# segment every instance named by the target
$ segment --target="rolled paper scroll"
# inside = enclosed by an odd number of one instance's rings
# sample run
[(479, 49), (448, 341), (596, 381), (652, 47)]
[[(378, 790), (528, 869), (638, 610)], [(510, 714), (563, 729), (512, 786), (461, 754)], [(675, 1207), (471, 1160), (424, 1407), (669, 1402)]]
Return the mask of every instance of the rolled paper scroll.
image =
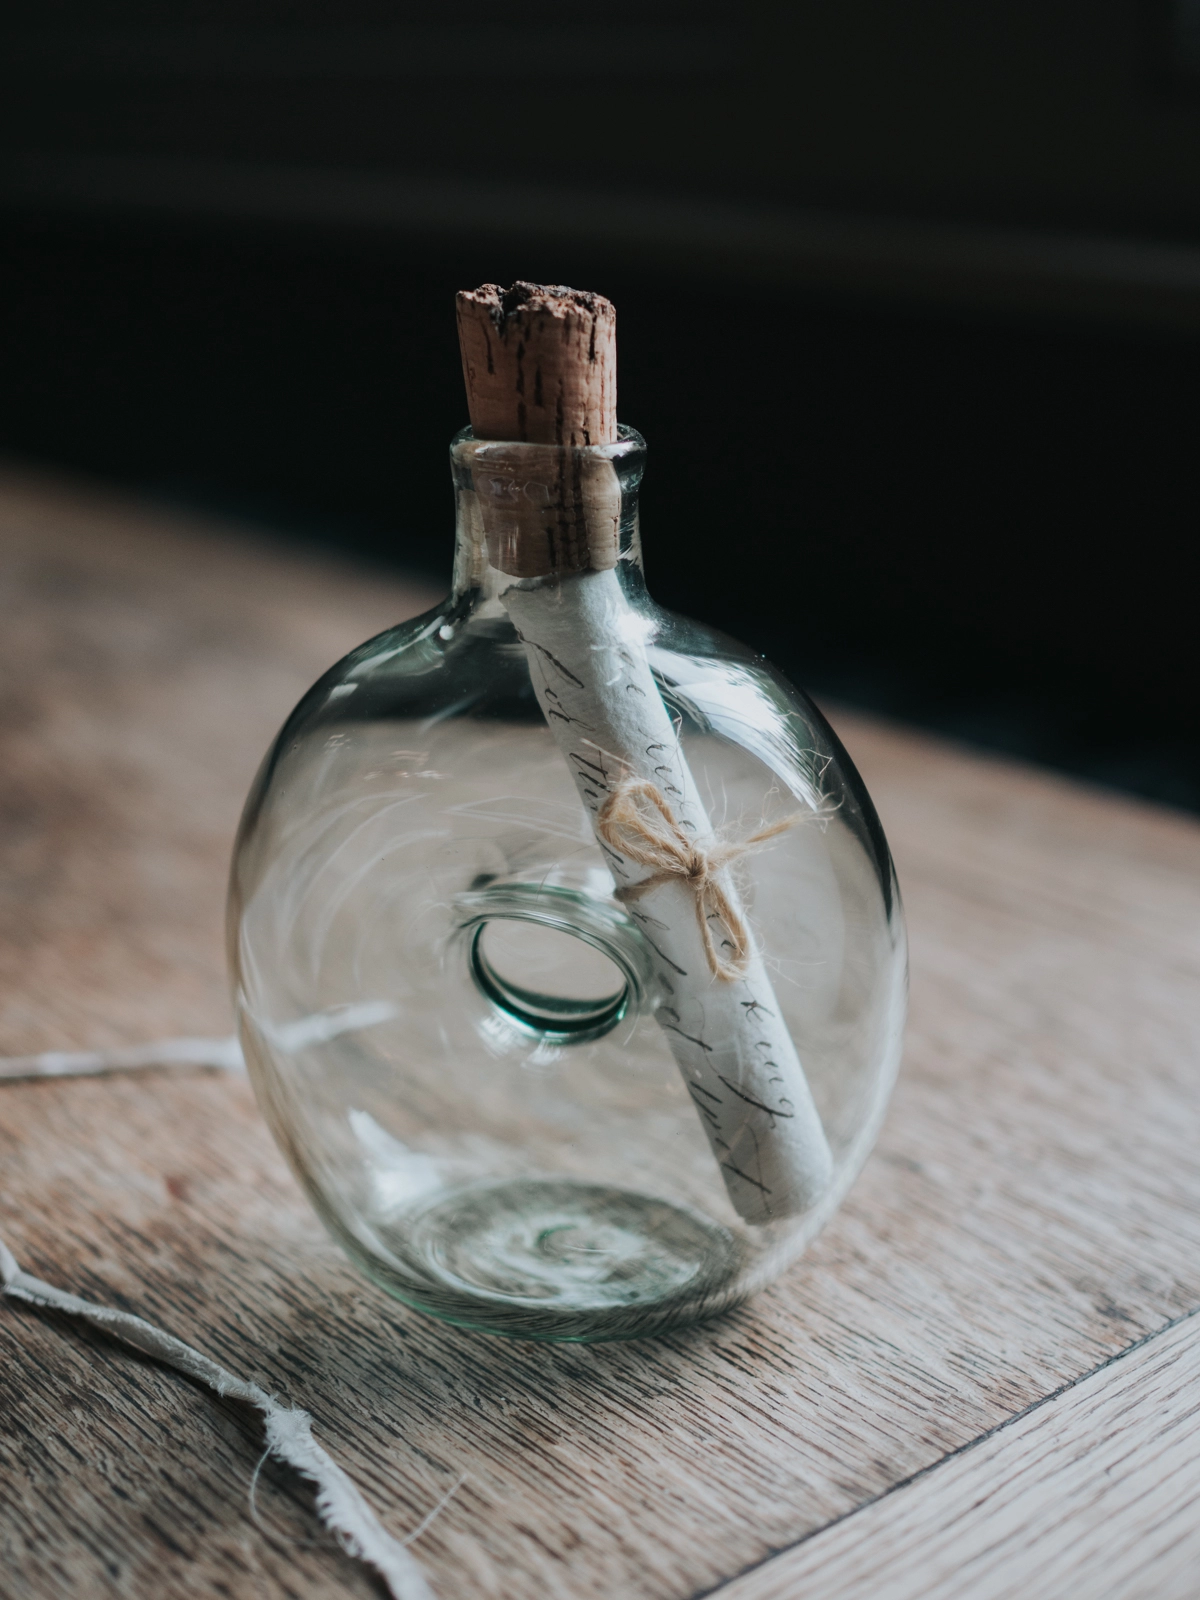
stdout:
[[(525, 647), (535, 694), (571, 772), (622, 902), (652, 952), (660, 996), (656, 1012), (719, 1165), (732, 1203), (743, 1220), (761, 1226), (811, 1207), (830, 1183), (831, 1154), (799, 1060), (729, 872), (728, 862), (748, 846), (768, 843), (772, 828), (734, 845), (716, 838), (645, 652), (643, 623), (630, 606), (617, 573), (620, 491), (612, 461), (581, 445), (611, 443), (617, 430), (603, 408), (615, 395), (614, 323), (610, 305), (591, 296), (521, 284), (521, 297), (505, 310), (505, 296), (490, 285), (458, 298), (468, 395), (473, 395), (470, 352), (488, 346), (487, 426), (504, 426), (498, 399), (506, 360), (515, 392), (518, 349), (523, 390), (548, 398), (542, 420), (527, 404), (508, 420), (530, 442), (558, 446), (549, 450), (481, 444), (473, 477), (490, 564), (515, 578), (501, 598)], [(599, 364), (592, 400), (576, 368), (580, 362)]]
[[(570, 769), (627, 912), (636, 921), (653, 955), (661, 997), (655, 1013), (683, 1075), (739, 1216), (756, 1225), (787, 1217), (811, 1206), (827, 1186), (832, 1159), (806, 1079), (751, 933), (729, 960), (730, 934), (746, 921), (737, 893), (723, 865), (711, 876), (721, 907), (712, 907), (683, 872), (672, 875), (638, 860), (650, 851), (618, 848), (623, 834), (612, 825), (615, 804), (630, 795), (658, 797), (700, 861), (720, 848), (679, 744), (675, 726), (654, 680), (617, 575), (610, 571), (578, 574), (552, 583), (516, 584), (501, 597), (523, 641), (538, 701)], [(650, 797), (646, 831), (652, 832), (657, 801)]]

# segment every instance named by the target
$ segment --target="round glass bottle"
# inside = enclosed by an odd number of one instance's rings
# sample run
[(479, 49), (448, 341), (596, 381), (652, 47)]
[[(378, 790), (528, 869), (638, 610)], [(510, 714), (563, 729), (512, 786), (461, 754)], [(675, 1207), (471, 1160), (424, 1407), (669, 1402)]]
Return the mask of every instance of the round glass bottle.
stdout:
[[(239, 1028), (253, 1083), (269, 1125), (327, 1227), (371, 1279), (407, 1304), (459, 1324), (523, 1337), (586, 1340), (639, 1336), (722, 1310), (782, 1271), (820, 1230), (857, 1176), (876, 1136), (899, 1060), (906, 1001), (904, 926), (888, 849), (863, 783), (819, 711), (761, 659), (718, 633), (656, 607), (643, 584), (637, 508), (645, 445), (626, 427), (617, 443), (564, 452), (551, 445), (488, 445), (464, 430), (451, 447), (458, 514), (454, 590), (444, 604), (365, 643), (322, 677), (288, 719), (251, 789), (234, 854), (229, 907), (229, 950)], [(757, 1204), (755, 1172), (726, 1142), (706, 1108), (703, 1074), (686, 1066), (678, 989), (648, 897), (620, 887), (620, 857), (607, 847), (551, 724), (557, 703), (534, 671), (513, 590), (544, 604), (572, 601), (570, 575), (520, 581), (497, 565), (496, 533), (481, 514), (484, 492), (532, 494), (559, 457), (610, 474), (619, 494), (619, 559), (610, 575), (620, 633), (644, 672), (636, 696), (658, 695), (713, 831), (707, 878), (680, 881), (719, 936), (706, 983), (719, 992), (731, 918), (745, 935), (740, 960), (759, 963), (804, 1076), (825, 1165), (778, 1213)], [(784, 1130), (791, 1100), (762, 1105), (736, 1074), (719, 1078), (730, 1105), (756, 1119), (755, 1144)], [(649, 824), (678, 833), (668, 807), (652, 792)], [(702, 899), (721, 874), (732, 886), (721, 903)]]

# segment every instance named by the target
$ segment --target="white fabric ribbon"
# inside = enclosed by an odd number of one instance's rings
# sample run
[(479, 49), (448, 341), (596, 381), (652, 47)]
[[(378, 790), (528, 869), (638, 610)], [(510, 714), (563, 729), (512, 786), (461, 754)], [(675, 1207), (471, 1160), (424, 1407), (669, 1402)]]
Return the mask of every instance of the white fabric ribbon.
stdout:
[(244, 1071), (244, 1062), (238, 1038), (181, 1038), (157, 1041), (149, 1044), (98, 1051), (51, 1051), (20, 1057), (0, 1058), (0, 1082), (52, 1077), (79, 1076), (172, 1067), (208, 1067), (231, 1071)]
[(395, 1600), (433, 1600), (433, 1593), (419, 1564), (401, 1542), (386, 1532), (350, 1478), (313, 1438), (309, 1413), (285, 1406), (255, 1384), (243, 1380), (182, 1341), (134, 1315), (92, 1303), (54, 1287), (23, 1272), (5, 1244), (0, 1239), (0, 1283), (5, 1297), (31, 1306), (54, 1310), (80, 1319), (200, 1383), (220, 1397), (233, 1399), (253, 1407), (263, 1416), (268, 1452), (316, 1485), (316, 1513), (349, 1555), (365, 1563), (380, 1575)]
[[(178, 1038), (100, 1051), (51, 1051), (29, 1056), (0, 1058), (0, 1082), (50, 1077), (93, 1075), (158, 1068), (206, 1067), (235, 1072), (245, 1071), (244, 1057), (237, 1036), (222, 1038)], [(391, 1019), (397, 1010), (390, 1001), (364, 1001), (339, 1005), (277, 1025), (262, 1018), (261, 1029), (281, 1050), (290, 1053)]]

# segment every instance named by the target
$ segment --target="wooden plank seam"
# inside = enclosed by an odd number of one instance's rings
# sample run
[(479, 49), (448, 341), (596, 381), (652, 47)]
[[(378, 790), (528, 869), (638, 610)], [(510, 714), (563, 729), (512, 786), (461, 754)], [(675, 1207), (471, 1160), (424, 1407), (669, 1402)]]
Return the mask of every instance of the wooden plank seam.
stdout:
[(1062, 1383), (1056, 1388), (978, 1435), (842, 1514), (814, 1528), (795, 1541), (770, 1551), (737, 1572), (694, 1594), (690, 1600), (703, 1600), (740, 1587), (745, 1579), (771, 1566), (908, 1489), (938, 1473), (1090, 1381), (1200, 1316), (1200, 1307), (1193, 1307), (1110, 1355), (1090, 1369)]

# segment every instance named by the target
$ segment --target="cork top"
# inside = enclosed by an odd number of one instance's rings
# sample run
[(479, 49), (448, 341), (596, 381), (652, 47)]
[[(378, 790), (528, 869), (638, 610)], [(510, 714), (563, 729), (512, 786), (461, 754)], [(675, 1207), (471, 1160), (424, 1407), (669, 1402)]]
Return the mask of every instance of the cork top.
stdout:
[(476, 438), (580, 447), (608, 444), (617, 440), (615, 310), (611, 302), (598, 294), (519, 281), (506, 290), (490, 283), (457, 295), (458, 326), (471, 426)]

